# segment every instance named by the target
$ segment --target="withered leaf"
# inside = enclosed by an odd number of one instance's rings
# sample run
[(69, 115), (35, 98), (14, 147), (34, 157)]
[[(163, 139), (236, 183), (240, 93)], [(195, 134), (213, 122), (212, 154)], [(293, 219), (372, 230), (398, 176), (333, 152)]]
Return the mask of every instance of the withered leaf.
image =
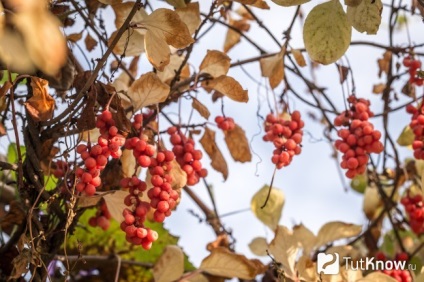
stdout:
[(284, 56), (286, 51), (287, 50), (283, 47), (279, 53), (273, 56), (265, 58), (260, 59), (260, 64), (262, 76), (265, 77), (269, 78), (269, 82), (272, 89), (275, 89), (281, 82), (284, 78), (285, 73), (284, 72)]
[(153, 32), (148, 30), (145, 36), (144, 44), (144, 48), (149, 61), (157, 70), (162, 71), (164, 70), (165, 66), (169, 64), (170, 60), (170, 50), (168, 44), (163, 39)]
[(159, 78), (154, 72), (149, 72), (144, 74), (133, 83), (128, 90), (128, 95), (133, 102), (134, 111), (137, 111), (143, 107), (163, 102), (165, 101), (169, 94), (170, 88), (167, 84), (163, 83)]
[(231, 28), (228, 28), (226, 36), (224, 43), (224, 47), (223, 49), (226, 54), (230, 49), (231, 49), (238, 43), (240, 42), (241, 35), (240, 33), (248, 31), (250, 29), (250, 25), (248, 21), (244, 19), (236, 20), (230, 19), (229, 21), (229, 25), (238, 30), (240, 31), (238, 32)]
[(347, 77), (349, 73), (349, 68), (345, 66), (341, 65), (340, 65), (336, 63), (337, 69), (339, 73), (339, 80), (341, 84), (344, 83), (347, 78)]
[(291, 278), (295, 277), (295, 262), (296, 258), (299, 248), (297, 241), (293, 234), (287, 227), (283, 226), (279, 226), (276, 230), (274, 238), (269, 245), (269, 252), (274, 256), (275, 260), (281, 263), (286, 275)]
[(91, 87), (89, 92), (88, 94), (87, 101), (83, 110), (78, 120), (77, 121), (77, 128), (82, 131), (94, 129), (95, 127), (96, 121), (95, 109), (94, 109), (96, 101), (96, 89), (95, 87)]
[(225, 141), (232, 156), (234, 160), (242, 163), (251, 161), (252, 157), (248, 141), (246, 137), (245, 132), (240, 126), (236, 124), (234, 129), (230, 130), (224, 131), (225, 135)]
[(74, 43), (75, 43), (81, 39), (84, 31), (83, 29), (82, 31), (78, 33), (74, 33), (70, 34), (66, 37), (66, 39)]
[(199, 4), (198, 2), (192, 2), (194, 3), (189, 3), (184, 7), (177, 7), (176, 11), (181, 19), (186, 25), (187, 26), (190, 33), (190, 34), (194, 34), (201, 22)]
[(184, 254), (180, 247), (175, 245), (169, 245), (164, 248), (163, 253), (155, 264), (153, 269), (153, 273), (154, 281), (161, 282), (175, 281), (183, 275), (184, 271)]
[(225, 180), (227, 179), (228, 175), (228, 167), (226, 162), (223, 156), (216, 143), (215, 138), (215, 131), (212, 130), (205, 126), (205, 130), (204, 134), (200, 140), (200, 142), (206, 152), (211, 159), (211, 165), (216, 171), (221, 172)]
[(210, 115), (210, 113), (206, 106), (201, 103), (200, 101), (195, 98), (192, 98), (192, 106), (200, 115), (206, 119), (208, 119)]
[[(145, 40), (145, 36), (137, 32), (131, 32), (130, 34), (126, 33), (122, 36), (121, 37), (113, 49), (113, 53), (121, 55), (125, 54), (127, 56), (137, 56), (144, 52), (145, 51), (144, 44), (141, 43)], [(114, 39), (118, 31), (114, 31), (116, 32), (113, 32), (108, 42), (109, 47)]]
[[(118, 3), (123, 1), (113, 1), (117, 3), (113, 3), (112, 8), (115, 14), (115, 25), (118, 30), (124, 23), (136, 3), (132, 2)], [(137, 22), (141, 21), (146, 18), (147, 18), (148, 14), (146, 12), (144, 8), (139, 8), (135, 14), (132, 19), (133, 22)], [(135, 32), (139, 33), (137, 30)]]
[(127, 191), (118, 190), (113, 193), (110, 193), (103, 195), (103, 200), (104, 198), (107, 207), (113, 219), (114, 218), (118, 223), (122, 222), (124, 218), (123, 219), (122, 211), (127, 207), (124, 203), (124, 200), (127, 195), (129, 195), (129, 191)]
[(173, 160), (171, 164), (172, 167), (170, 173), (172, 180), (171, 185), (173, 189), (178, 191), (179, 190), (186, 185), (187, 181), (187, 174), (182, 170), (180, 166), (176, 160)]
[(91, 33), (87, 33), (87, 36), (85, 38), (85, 45), (88, 51), (90, 52), (96, 47), (98, 43), (90, 34)]
[(20, 225), (24, 220), (26, 216), (26, 214), (21, 203), (15, 200), (14, 200), (10, 202), (10, 205), (9, 210), (5, 216), (0, 218), (0, 227), (3, 231), (8, 229), (14, 226), (15, 225)]
[(270, 9), (270, 8), (267, 3), (263, 0), (234, 0), (232, 1), (237, 2), (248, 5), (262, 9)]
[(240, 102), (248, 102), (249, 98), (248, 95), (248, 91), (243, 89), (239, 82), (233, 78), (225, 75), (222, 75), (212, 80), (205, 81), (203, 85), (204, 86), (211, 88), (217, 91), (235, 101)]
[[(177, 54), (172, 54), (170, 57), (170, 62), (164, 68), (162, 72), (158, 72), (157, 74), (160, 79), (165, 83), (170, 84), (170, 83), (175, 76), (178, 70), (183, 62), (185, 58), (184, 56), (180, 56)], [(183, 80), (189, 77), (190, 76), (190, 72), (189, 68), (187, 64), (185, 64), (182, 69), (181, 73), (180, 74), (180, 79)]]
[(121, 167), (122, 177), (131, 177), (138, 174), (139, 170), (136, 170), (137, 164), (136, 165), (136, 160), (133, 154), (132, 150), (130, 150), (124, 149), (121, 158)]
[(378, 59), (377, 61), (379, 69), (378, 76), (381, 77), (382, 73), (388, 73), (390, 67), (390, 63), (392, 56), (392, 52), (388, 51), (387, 51), (383, 54), (383, 58)]
[(360, 234), (362, 230), (362, 226), (338, 221), (330, 222), (323, 225), (318, 232), (317, 237), (316, 246), (318, 247), (327, 244), (336, 240), (352, 237), (356, 236)]
[(41, 121), (46, 121), (52, 117), (55, 105), (54, 99), (48, 94), (48, 83), (46, 80), (35, 77), (31, 77), (31, 86), (33, 91), (33, 95), (25, 104), (26, 108), (28, 112), (34, 120), (38, 122)]
[(371, 91), (375, 94), (380, 94), (385, 90), (386, 86), (386, 84), (382, 83), (377, 84), (373, 85), (373, 90)]
[(297, 64), (301, 67), (302, 67), (306, 66), (306, 62), (304, 57), (302, 53), (299, 49), (292, 49), (291, 52)]
[(222, 75), (226, 75), (230, 67), (231, 62), (231, 58), (226, 55), (225, 53), (215, 50), (208, 50), (206, 55), (202, 61), (202, 62), (199, 68), (201, 74), (202, 73), (206, 73), (210, 74), (214, 78), (218, 77)]

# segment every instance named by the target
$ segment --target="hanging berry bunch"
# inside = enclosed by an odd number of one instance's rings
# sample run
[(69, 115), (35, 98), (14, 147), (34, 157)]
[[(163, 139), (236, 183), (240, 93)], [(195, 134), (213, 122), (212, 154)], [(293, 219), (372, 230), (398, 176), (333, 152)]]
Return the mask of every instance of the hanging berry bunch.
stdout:
[(409, 82), (412, 85), (422, 86), (424, 83), (424, 78), (418, 76), (418, 72), (421, 68), (421, 61), (417, 60), (410, 56), (408, 56), (403, 59), (403, 65), (409, 69), (408, 71), (410, 75)]
[(235, 124), (233, 118), (229, 117), (218, 116), (215, 118), (215, 122), (217, 123), (218, 128), (219, 128), (224, 131), (229, 131), (234, 129), (235, 128)]
[(301, 154), (301, 144), (303, 136), (303, 131), (304, 123), (301, 119), (301, 115), (299, 111), (294, 111), (291, 116), (291, 120), (286, 120), (280, 117), (277, 117), (270, 113), (266, 116), (265, 129), (266, 133), (263, 137), (264, 141), (272, 142), (276, 148), (273, 152), (272, 161), (276, 166), (279, 169), (290, 164), (294, 156)]
[(406, 111), (411, 114), (412, 114), (411, 121), (409, 125), (413, 132), (414, 136), (414, 140), (412, 144), (412, 145), (414, 152), (414, 157), (417, 159), (424, 159), (424, 109), (422, 104), (417, 108), (412, 105), (409, 105), (406, 107)]
[(361, 98), (358, 99), (352, 95), (347, 99), (350, 105), (350, 109), (342, 113), (335, 118), (334, 123), (335, 126), (342, 126), (347, 127), (338, 131), (338, 135), (341, 139), (336, 140), (335, 145), (336, 149), (343, 153), (342, 160), (340, 164), (342, 168), (347, 170), (345, 175), (349, 178), (353, 178), (359, 174), (363, 174), (366, 170), (366, 166), (368, 162), (370, 153), (381, 153), (384, 149), (383, 145), (379, 140), (381, 136), (381, 131), (375, 130), (373, 124), (367, 120), (374, 115), (369, 109), (370, 103), (369, 101)]
[(409, 219), (409, 224), (412, 231), (418, 235), (423, 234), (424, 232), (424, 207), (423, 198), (420, 194), (413, 196), (409, 195), (409, 193), (401, 199), (401, 202), (404, 207)]

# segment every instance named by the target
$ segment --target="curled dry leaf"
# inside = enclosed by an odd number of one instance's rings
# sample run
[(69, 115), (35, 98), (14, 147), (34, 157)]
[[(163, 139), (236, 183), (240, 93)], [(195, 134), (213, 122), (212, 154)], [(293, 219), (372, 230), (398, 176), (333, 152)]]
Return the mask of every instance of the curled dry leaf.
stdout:
[(235, 101), (240, 102), (248, 102), (249, 98), (248, 95), (248, 91), (243, 89), (239, 82), (233, 78), (225, 75), (222, 75), (212, 80), (205, 81), (202, 86), (213, 89), (217, 91)]
[(381, 0), (362, 0), (359, 5), (355, 7), (349, 6), (347, 8), (347, 17), (350, 24), (359, 32), (365, 32), (368, 34), (377, 34), (377, 32), (381, 23), (381, 16), (383, 5)]
[[(115, 14), (115, 25), (118, 30), (124, 23), (135, 4), (135, 2), (131, 2), (119, 3), (123, 1), (114, 1), (117, 3), (113, 3), (112, 8)], [(139, 8), (135, 14), (132, 19), (133, 22), (138, 22), (143, 20), (148, 17), (148, 15), (144, 9), (145, 8)], [(133, 30), (138, 33), (142, 33), (142, 31), (135, 29), (137, 30)]]
[(169, 245), (164, 248), (163, 253), (155, 264), (153, 269), (153, 273), (154, 281), (159, 282), (164, 282), (175, 281), (183, 275), (184, 271), (184, 254), (180, 247), (173, 245)]
[(192, 106), (200, 115), (206, 119), (208, 119), (210, 115), (210, 113), (207, 107), (200, 102), (200, 101), (195, 98), (192, 98)]
[(392, 52), (388, 51), (385, 51), (384, 55), (383, 53), (383, 58), (379, 58), (377, 61), (379, 69), (379, 71), (378, 76), (381, 77), (382, 73), (388, 73), (392, 56)]
[(240, 126), (236, 124), (233, 130), (224, 131), (225, 137), (225, 141), (230, 152), (230, 153), (234, 160), (242, 163), (247, 162), (251, 162), (252, 156), (250, 149), (249, 143), (245, 134), (245, 132)]
[(145, 47), (148, 59), (152, 65), (160, 71), (169, 63), (170, 50), (168, 44), (176, 48), (184, 48), (194, 42), (193, 38), (191, 36), (187, 26), (180, 18), (177, 13), (169, 9), (159, 8), (145, 18), (141, 21), (136, 23), (137, 27), (147, 30), (145, 38)]
[(303, 36), (306, 50), (313, 61), (326, 65), (335, 62), (344, 54), (350, 45), (351, 37), (351, 26), (348, 22), (347, 17), (340, 2), (337, 0), (332, 0), (315, 6), (308, 15), (305, 21), (303, 31)]
[(172, 166), (170, 173), (172, 180), (171, 185), (174, 190), (179, 190), (186, 185), (187, 181), (187, 175), (181, 168), (176, 160), (174, 159), (171, 164)]
[(266, 256), (267, 254), (268, 244), (266, 238), (262, 237), (256, 237), (248, 244), (249, 248), (252, 253), (258, 256)]
[(87, 37), (86, 35), (84, 42), (85, 42), (85, 45), (88, 51), (90, 52), (96, 47), (98, 43), (90, 34), (91, 33), (87, 33)]
[(269, 227), (273, 231), (277, 228), (279, 220), (280, 220), (285, 201), (285, 197), (284, 193), (280, 190), (276, 188), (272, 188), (270, 196), (266, 206), (263, 208), (261, 208), (265, 202), (269, 191), (270, 187), (265, 185), (256, 193), (255, 193), (251, 200), (251, 210), (260, 221)]
[[(223, 49), (226, 54), (230, 49), (231, 49), (238, 43), (240, 42), (241, 35), (240, 33), (248, 31), (250, 29), (250, 25), (247, 20), (243, 19), (239, 20), (236, 20), (230, 19), (228, 24), (234, 28), (228, 28), (226, 36), (224, 43), (224, 47)], [(233, 29), (236, 29), (240, 32), (238, 32)]]
[(216, 276), (233, 278), (234, 277), (242, 279), (250, 280), (255, 278), (259, 274), (263, 273), (267, 268), (260, 262), (256, 260), (248, 260), (245, 256), (238, 254), (232, 253), (227, 248), (219, 247), (212, 250), (211, 254), (202, 261), (199, 269), (205, 272)]
[(302, 224), (300, 224), (293, 227), (293, 234), (296, 239), (300, 245), (303, 249), (304, 254), (308, 254), (314, 249), (316, 241), (316, 236), (306, 227)]
[(48, 83), (46, 80), (36, 77), (31, 77), (31, 86), (33, 91), (33, 95), (25, 104), (26, 108), (28, 112), (34, 120), (38, 122), (41, 121), (46, 121), (52, 117), (55, 105), (54, 99), (48, 94)]
[(84, 31), (83, 29), (80, 33), (73, 33), (67, 36), (66, 37), (67, 40), (73, 43), (75, 43), (81, 39)]
[(275, 260), (281, 263), (284, 270), (287, 278), (295, 278), (295, 262), (297, 254), (299, 250), (296, 238), (294, 237), (292, 233), (287, 227), (283, 226), (279, 226), (276, 230), (275, 237), (271, 242), (269, 246), (269, 252), (273, 255)]
[(304, 57), (302, 53), (299, 49), (292, 49), (291, 52), (295, 60), (298, 65), (298, 66), (302, 67), (306, 66), (306, 62)]
[(123, 222), (124, 216), (123, 218), (122, 211), (128, 207), (124, 204), (124, 200), (127, 195), (129, 195), (129, 191), (118, 190), (117, 191), (103, 195), (103, 200), (104, 198), (107, 207), (112, 217), (113, 218), (119, 223)]
[(373, 90), (371, 91), (375, 94), (380, 94), (385, 90), (386, 86), (386, 84), (382, 83), (377, 84), (373, 85)]
[(269, 82), (272, 89), (275, 89), (281, 82), (284, 78), (284, 63), (283, 58), (285, 54), (286, 48), (285, 50), (285, 46), (279, 53), (273, 56), (265, 58), (260, 59), (260, 63), (261, 73), (263, 77), (265, 77), (269, 78)]
[(316, 244), (317, 247), (325, 245), (336, 240), (343, 239), (359, 235), (362, 230), (362, 226), (360, 225), (351, 224), (338, 221), (333, 221), (335, 222), (330, 222), (323, 225), (318, 232)]
[(215, 138), (215, 131), (212, 130), (205, 126), (205, 130), (204, 134), (200, 140), (200, 142), (206, 152), (210, 158), (211, 160), (211, 166), (217, 171), (222, 173), (224, 180), (226, 180), (228, 176), (228, 167), (226, 162), (223, 156), (216, 143)]
[(199, 3), (197, 2), (192, 2), (194, 3), (189, 3), (184, 7), (177, 7), (176, 11), (179, 16), (184, 23), (185, 23), (188, 28), (190, 34), (194, 34), (201, 22), (200, 13)]
[(165, 101), (169, 94), (170, 88), (167, 84), (163, 83), (159, 78), (154, 72), (149, 72), (144, 74), (133, 83), (128, 90), (128, 95), (133, 103), (134, 111), (137, 111), (143, 107), (163, 102)]
[(226, 75), (230, 67), (231, 62), (231, 58), (226, 55), (225, 53), (215, 50), (208, 50), (206, 55), (202, 61), (202, 62), (199, 68), (200, 73), (207, 73), (211, 75), (212, 77), (216, 78), (222, 75)]

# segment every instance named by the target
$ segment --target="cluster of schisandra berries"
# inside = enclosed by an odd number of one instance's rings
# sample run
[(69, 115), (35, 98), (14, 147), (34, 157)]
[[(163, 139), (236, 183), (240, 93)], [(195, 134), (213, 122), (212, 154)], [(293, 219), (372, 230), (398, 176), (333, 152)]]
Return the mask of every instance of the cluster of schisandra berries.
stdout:
[(172, 150), (175, 155), (176, 160), (181, 167), (183, 171), (187, 174), (187, 185), (194, 185), (198, 183), (200, 179), (206, 177), (208, 173), (206, 169), (202, 167), (201, 158), (202, 160), (203, 155), (201, 151), (194, 148), (195, 144), (193, 139), (186, 137), (177, 127), (173, 126), (168, 128), (167, 132), (170, 136), (170, 141), (173, 146)]
[(303, 136), (303, 131), (304, 123), (301, 119), (301, 115), (299, 111), (294, 111), (291, 115), (291, 120), (286, 120), (269, 113), (266, 118), (265, 127), (266, 134), (262, 137), (264, 141), (272, 142), (276, 148), (273, 152), (272, 161), (276, 166), (279, 169), (290, 164), (294, 156), (301, 154), (301, 144)]
[(423, 234), (424, 232), (424, 206), (423, 199), (422, 195), (417, 195), (411, 196), (408, 194), (402, 198), (401, 202), (404, 207), (409, 219), (409, 224), (412, 231), (418, 235)]
[[(392, 277), (399, 282), (412, 282), (412, 277), (408, 270), (406, 269), (398, 269), (392, 268), (394, 269), (387, 269), (381, 270), (381, 272), (387, 275)], [(408, 254), (404, 252), (400, 252), (395, 255), (395, 257), (394, 261), (408, 261), (409, 258)], [(388, 259), (384, 253), (380, 252), (379, 251), (376, 255), (377, 262), (378, 261), (384, 261), (388, 260)]]
[(110, 224), (111, 215), (107, 207), (106, 202), (102, 201), (96, 213), (96, 215), (90, 218), (88, 223), (93, 227), (97, 226), (103, 229), (103, 230), (107, 230), (109, 228)]
[(235, 127), (234, 119), (230, 117), (217, 116), (215, 119), (215, 121), (217, 124), (218, 128), (219, 128), (224, 131), (229, 131), (234, 129)]
[(409, 69), (408, 71), (410, 75), (409, 82), (412, 85), (422, 86), (424, 83), (424, 78), (420, 77), (417, 76), (418, 70), (421, 69), (421, 61), (413, 59), (411, 56), (406, 56), (403, 60), (403, 65)]
[(379, 140), (381, 136), (381, 132), (374, 129), (374, 126), (367, 120), (374, 115), (369, 109), (370, 103), (369, 101), (361, 98), (358, 99), (353, 95), (348, 98), (350, 109), (342, 113), (335, 118), (334, 123), (335, 126), (344, 126), (348, 128), (338, 130), (338, 135), (341, 139), (336, 140), (335, 145), (336, 149), (343, 153), (342, 160), (340, 164), (342, 169), (347, 169), (345, 175), (349, 178), (354, 178), (357, 174), (362, 174), (366, 171), (366, 167), (369, 159), (368, 153), (381, 153), (384, 149), (383, 145)]
[(412, 114), (411, 121), (409, 125), (414, 135), (414, 140), (412, 144), (412, 145), (414, 152), (414, 157), (417, 159), (424, 159), (424, 109), (423, 104), (418, 108), (414, 107), (413, 105), (409, 105), (406, 107), (406, 111), (411, 114)]

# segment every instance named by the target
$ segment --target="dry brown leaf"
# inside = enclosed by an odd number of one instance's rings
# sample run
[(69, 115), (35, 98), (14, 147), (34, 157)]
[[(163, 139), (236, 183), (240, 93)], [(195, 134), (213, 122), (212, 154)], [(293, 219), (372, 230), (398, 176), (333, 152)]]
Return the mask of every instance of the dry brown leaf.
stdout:
[(101, 199), (102, 199), (103, 195), (101, 193), (100, 195), (88, 196), (81, 195), (78, 199), (77, 206), (80, 208), (88, 207), (92, 207), (98, 204)]
[(269, 82), (272, 89), (275, 89), (281, 82), (284, 78), (284, 60), (283, 60), (285, 53), (285, 48), (281, 48), (283, 49), (277, 54), (273, 56), (265, 58), (260, 59), (260, 64), (262, 76), (265, 77), (269, 78)]
[(46, 6), (41, 0), (34, 8), (30, 9), (14, 14), (12, 20), (16, 27), (21, 33), (24, 40), (25, 46), (32, 61), (38, 68), (46, 74), (52, 76), (57, 74), (61, 68), (66, 63), (67, 57), (67, 48), (66, 41), (59, 28), (61, 22), (53, 15), (47, 11)]
[[(174, 78), (177, 70), (179, 69), (185, 58), (184, 56), (180, 56), (177, 54), (172, 54), (170, 57), (170, 62), (164, 67), (163, 71), (157, 73), (158, 77), (165, 83), (170, 84), (170, 83)], [(190, 72), (189, 68), (187, 64), (185, 64), (182, 70), (180, 75), (180, 79), (183, 80), (189, 77), (190, 77)]]
[[(124, 23), (135, 4), (135, 2), (132, 2), (118, 3), (123, 1), (116, 1), (116, 3), (113, 3), (112, 8), (115, 14), (115, 25), (118, 30)], [(148, 15), (144, 9), (145, 8), (140, 8), (135, 14), (132, 19), (132, 22), (138, 22), (143, 20), (148, 17)], [(140, 33), (139, 29), (134, 31)]]
[(163, 102), (165, 101), (169, 94), (170, 88), (167, 84), (163, 83), (159, 78), (154, 72), (149, 72), (144, 74), (133, 83), (128, 90), (128, 95), (133, 103), (134, 111), (137, 111), (143, 107)]
[(249, 248), (252, 253), (258, 256), (266, 256), (267, 254), (268, 244), (266, 238), (262, 237), (256, 237), (248, 244)]
[(8, 29), (6, 29), (3, 34), (0, 38), (0, 57), (2, 61), (6, 64), (11, 71), (19, 73), (35, 73), (35, 67), (33, 62), (25, 46), (22, 36), (15, 32)]
[(250, 149), (249, 143), (245, 134), (245, 132), (240, 126), (236, 124), (234, 129), (230, 130), (224, 131), (225, 137), (225, 141), (230, 152), (230, 153), (234, 160), (242, 163), (247, 162), (251, 162), (252, 156)]
[(186, 7), (186, 5), (185, 0), (165, 0), (167, 3), (175, 7), (176, 8), (181, 8)]
[(85, 38), (85, 45), (88, 51), (90, 52), (96, 47), (98, 43), (90, 34), (91, 33), (87, 33), (87, 36)]
[(95, 128), (96, 122), (95, 106), (96, 102), (96, 95), (95, 88), (91, 87), (89, 92), (88, 94), (87, 101), (83, 110), (80, 116), (77, 121), (76, 125), (78, 129), (82, 131), (91, 130)]
[(0, 227), (3, 231), (8, 229), (14, 226), (15, 225), (20, 225), (24, 220), (26, 216), (26, 214), (21, 203), (15, 200), (12, 200), (9, 204), (9, 210), (5, 216), (0, 218)]
[(122, 2), (122, 0), (96, 0), (102, 3), (107, 5), (111, 5)]
[(137, 165), (136, 160), (133, 154), (133, 152), (134, 151), (125, 149), (122, 153), (121, 159), (121, 166), (122, 176), (125, 177), (131, 177), (138, 174), (136, 169)]
[(29, 270), (27, 267), (30, 265), (31, 261), (31, 254), (29, 250), (28, 249), (24, 249), (21, 253), (12, 260), (13, 269), (11, 274), (8, 279), (16, 279), (22, 277), (22, 275), (28, 272)]
[(238, 9), (236, 11), (237, 14), (243, 18), (247, 20), (253, 20), (255, 19), (243, 5), (240, 5)]
[(335, 222), (330, 222), (323, 225), (320, 229), (317, 236), (317, 240), (315, 246), (318, 247), (323, 246), (327, 244), (336, 240), (343, 239), (359, 235), (362, 230), (362, 226), (360, 225), (351, 224), (338, 221), (333, 221)]
[(224, 180), (226, 180), (228, 176), (228, 167), (226, 162), (223, 156), (216, 143), (215, 138), (215, 131), (212, 130), (205, 126), (205, 130), (204, 134), (200, 140), (200, 142), (206, 152), (209, 156), (211, 160), (211, 166), (217, 171), (222, 173)]
[(201, 22), (200, 13), (199, 3), (197, 2), (192, 2), (194, 3), (189, 3), (184, 7), (177, 8), (176, 11), (179, 16), (184, 23), (185, 23), (189, 30), (190, 34), (194, 34)]
[[(128, 35), (128, 33), (126, 33), (122, 36), (121, 37), (113, 49), (113, 52), (116, 54), (121, 55), (125, 54), (127, 56), (137, 56), (144, 52), (145, 48), (143, 43), (145, 40), (145, 36), (137, 32), (133, 32)], [(108, 42), (109, 47), (110, 45), (114, 39), (118, 31), (114, 31), (116, 32), (113, 32)]]
[(230, 67), (231, 62), (231, 58), (226, 55), (225, 53), (215, 50), (208, 50), (206, 55), (202, 61), (202, 62), (199, 68), (199, 72), (202, 73), (207, 73), (211, 75), (212, 77), (216, 78), (222, 75), (226, 75)]
[(269, 251), (274, 257), (276, 261), (281, 263), (284, 271), (285, 271), (286, 277), (292, 278), (296, 277), (295, 267), (295, 262), (297, 254), (299, 250), (297, 240), (294, 236), (292, 232), (284, 226), (278, 226), (274, 238), (271, 242), (269, 246)]
[(170, 50), (168, 44), (163, 39), (153, 32), (148, 30), (145, 36), (144, 47), (148, 59), (151, 64), (159, 71), (163, 71), (166, 65), (170, 64)]
[(340, 65), (336, 63), (337, 68), (339, 75), (339, 80), (341, 84), (344, 83), (348, 76), (349, 72), (350, 69), (348, 67), (341, 65)]
[(200, 102), (200, 101), (195, 98), (192, 98), (192, 106), (200, 115), (206, 119), (208, 119), (210, 115), (210, 113), (207, 107)]
[(179, 190), (186, 185), (187, 181), (187, 174), (182, 170), (180, 166), (176, 160), (173, 160), (171, 164), (172, 166), (170, 173), (172, 180), (171, 185), (174, 190)]
[(257, 261), (253, 261), (248, 259), (243, 255), (236, 254), (231, 252), (227, 249), (222, 247), (219, 247), (212, 250), (211, 254), (202, 261), (199, 269), (205, 272), (213, 275), (232, 278), (235, 277), (242, 279), (250, 280), (255, 278), (259, 274), (263, 273), (264, 269), (263, 264)]
[(392, 55), (392, 53), (391, 51), (387, 51), (383, 54), (383, 58), (378, 59), (377, 64), (378, 62), (379, 71), (378, 76), (381, 77), (382, 73), (388, 73), (390, 67), (390, 63)]
[(104, 198), (107, 207), (113, 219), (114, 218), (119, 224), (123, 221), (124, 217), (123, 218), (122, 211), (128, 207), (124, 204), (124, 200), (127, 195), (129, 195), (129, 191), (118, 190), (113, 193), (110, 193), (103, 195), (103, 200)]
[(230, 49), (231, 49), (238, 43), (240, 42), (241, 35), (240, 32), (246, 32), (250, 29), (250, 25), (247, 20), (244, 19), (238, 20), (229, 19), (229, 25), (240, 31), (238, 32), (231, 28), (228, 28), (226, 36), (224, 43), (224, 47), (223, 49), (226, 54)]
[(41, 121), (46, 121), (52, 117), (55, 105), (54, 99), (48, 94), (48, 83), (47, 81), (37, 77), (31, 77), (31, 86), (33, 91), (33, 95), (25, 104), (26, 108), (33, 119), (38, 122)]
[(302, 255), (299, 259), (296, 265), (296, 268), (298, 272), (298, 277), (303, 281), (319, 281), (318, 276), (316, 270), (316, 263), (311, 260), (307, 255)]
[(306, 62), (304, 57), (302, 53), (299, 49), (292, 49), (291, 52), (295, 60), (298, 65), (298, 66), (302, 67), (306, 66)]
[(184, 271), (184, 254), (180, 247), (173, 245), (169, 245), (165, 247), (163, 252), (155, 264), (153, 269), (153, 273), (154, 281), (159, 282), (166, 282), (175, 281), (183, 275)]
[(302, 246), (304, 254), (308, 254), (312, 251), (315, 246), (316, 240), (316, 236), (306, 227), (302, 224), (298, 224), (300, 225), (295, 225), (293, 228), (293, 234), (296, 239), (301, 246)]
[(237, 102), (248, 102), (249, 98), (248, 95), (248, 91), (243, 89), (239, 82), (233, 78), (225, 75), (222, 75), (212, 80), (204, 81), (204, 87), (208, 87), (220, 92), (222, 94)]
[(377, 84), (373, 85), (373, 90), (371, 91), (375, 94), (381, 94), (384, 90), (386, 88), (386, 84), (382, 83)]
[(74, 33), (67, 36), (66, 37), (67, 40), (71, 42), (75, 43), (81, 39), (84, 31), (83, 29), (80, 33)]

